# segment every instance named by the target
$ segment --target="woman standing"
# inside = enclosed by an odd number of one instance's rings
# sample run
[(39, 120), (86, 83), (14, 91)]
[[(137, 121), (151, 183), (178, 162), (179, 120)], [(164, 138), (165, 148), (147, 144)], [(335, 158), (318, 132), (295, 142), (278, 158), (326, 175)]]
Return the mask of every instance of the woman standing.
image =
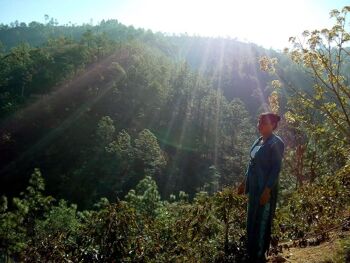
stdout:
[(281, 138), (273, 133), (280, 119), (278, 115), (270, 112), (266, 112), (259, 115), (257, 127), (261, 136), (255, 140), (250, 150), (250, 161), (245, 176), (244, 180), (238, 188), (238, 194), (248, 194), (247, 230), (248, 243), (247, 248), (250, 262), (266, 262), (265, 254), (269, 249), (271, 233), (272, 220), (274, 216), (276, 205), (278, 189), (278, 182), (284, 151), (284, 143)]

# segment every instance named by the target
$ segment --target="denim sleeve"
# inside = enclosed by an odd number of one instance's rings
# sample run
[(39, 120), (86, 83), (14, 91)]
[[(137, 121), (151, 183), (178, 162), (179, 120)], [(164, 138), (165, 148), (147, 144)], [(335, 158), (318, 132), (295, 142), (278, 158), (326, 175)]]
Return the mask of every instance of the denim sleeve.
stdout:
[(278, 177), (281, 169), (282, 161), (284, 153), (284, 143), (273, 143), (271, 146), (271, 160), (272, 164), (270, 172), (268, 176), (267, 182), (266, 186), (271, 189), (277, 182)]

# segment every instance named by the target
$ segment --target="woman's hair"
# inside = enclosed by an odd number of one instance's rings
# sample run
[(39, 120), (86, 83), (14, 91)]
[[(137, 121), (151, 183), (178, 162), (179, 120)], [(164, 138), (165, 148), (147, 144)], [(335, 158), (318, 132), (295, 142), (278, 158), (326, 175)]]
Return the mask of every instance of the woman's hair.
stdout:
[(273, 130), (275, 130), (277, 127), (278, 123), (281, 119), (281, 118), (278, 114), (271, 112), (264, 112), (259, 115), (259, 119), (263, 120), (264, 119), (269, 119), (272, 124), (274, 124)]

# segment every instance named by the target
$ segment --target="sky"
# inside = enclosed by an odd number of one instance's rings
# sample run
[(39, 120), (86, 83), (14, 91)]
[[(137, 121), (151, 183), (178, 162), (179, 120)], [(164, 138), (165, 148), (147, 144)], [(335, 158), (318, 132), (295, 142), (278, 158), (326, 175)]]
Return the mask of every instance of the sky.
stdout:
[(16, 20), (27, 23), (32, 21), (45, 22), (44, 15), (46, 14), (57, 20), (59, 24), (66, 24), (70, 22), (74, 24), (91, 23), (96, 24), (103, 19), (116, 19), (123, 24), (171, 34), (177, 34), (186, 33), (190, 35), (216, 36), (236, 38), (243, 41), (252, 42), (267, 48), (283, 49), (288, 46), (288, 37), (293, 36), (298, 36), (305, 30), (319, 29), (331, 26), (333, 22), (329, 17), (329, 10), (338, 9), (350, 4), (350, 0), (239, 0), (112, 0), (0, 0), (0, 23), (7, 24)]

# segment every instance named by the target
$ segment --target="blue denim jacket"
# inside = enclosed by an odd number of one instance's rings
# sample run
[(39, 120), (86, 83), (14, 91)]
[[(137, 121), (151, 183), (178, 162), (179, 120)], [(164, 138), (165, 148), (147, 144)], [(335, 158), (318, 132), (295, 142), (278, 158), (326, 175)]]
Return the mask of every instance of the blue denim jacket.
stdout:
[[(282, 161), (284, 154), (284, 148), (285, 148), (283, 140), (276, 134), (272, 133), (258, 150), (253, 158), (250, 159), (245, 175), (246, 177), (245, 192), (246, 194), (250, 192), (250, 194), (260, 196), (265, 187), (272, 189), (277, 187), (279, 173), (281, 169)], [(261, 136), (255, 140), (250, 149), (250, 153), (256, 144), (263, 138)]]

